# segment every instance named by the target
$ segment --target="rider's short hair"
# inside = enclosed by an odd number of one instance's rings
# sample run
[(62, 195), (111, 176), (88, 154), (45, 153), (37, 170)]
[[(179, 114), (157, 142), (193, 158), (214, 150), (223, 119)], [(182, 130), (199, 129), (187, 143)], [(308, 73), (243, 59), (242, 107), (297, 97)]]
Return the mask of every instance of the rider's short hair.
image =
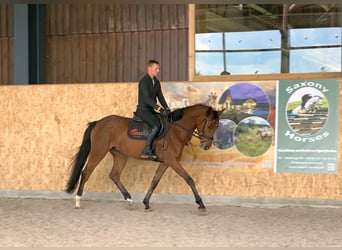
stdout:
[(150, 59), (147, 64), (148, 67), (150, 67), (154, 64), (160, 65), (159, 64), (159, 62), (153, 59)]

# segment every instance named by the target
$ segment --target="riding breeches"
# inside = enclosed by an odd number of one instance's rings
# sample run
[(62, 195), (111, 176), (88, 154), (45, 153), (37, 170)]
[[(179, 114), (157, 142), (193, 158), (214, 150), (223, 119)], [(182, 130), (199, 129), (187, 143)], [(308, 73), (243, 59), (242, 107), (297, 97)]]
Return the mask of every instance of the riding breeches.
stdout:
[(154, 111), (153, 113), (147, 110), (143, 110), (138, 108), (136, 111), (137, 116), (139, 116), (142, 120), (148, 124), (151, 129), (156, 128), (158, 132), (161, 126), (156, 113)]

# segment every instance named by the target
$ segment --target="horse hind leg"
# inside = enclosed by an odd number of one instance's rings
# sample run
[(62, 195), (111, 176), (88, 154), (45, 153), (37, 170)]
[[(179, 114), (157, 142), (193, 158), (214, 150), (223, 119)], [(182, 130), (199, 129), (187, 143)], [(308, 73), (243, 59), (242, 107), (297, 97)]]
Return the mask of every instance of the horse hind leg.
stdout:
[(129, 204), (132, 204), (132, 199), (130, 194), (123, 185), (121, 181), (121, 174), (123, 170), (124, 169), (128, 159), (128, 157), (119, 152), (114, 149), (110, 151), (113, 156), (114, 160), (113, 166), (110, 175), (110, 177), (114, 183), (118, 188), (122, 194), (125, 200), (129, 202)]
[(89, 155), (88, 161), (86, 165), (82, 171), (80, 183), (75, 200), (75, 208), (80, 208), (80, 203), (81, 197), (83, 193), (84, 187), (90, 176), (101, 160), (103, 159), (107, 152), (107, 151), (103, 146), (99, 149), (95, 150), (91, 150), (90, 154)]

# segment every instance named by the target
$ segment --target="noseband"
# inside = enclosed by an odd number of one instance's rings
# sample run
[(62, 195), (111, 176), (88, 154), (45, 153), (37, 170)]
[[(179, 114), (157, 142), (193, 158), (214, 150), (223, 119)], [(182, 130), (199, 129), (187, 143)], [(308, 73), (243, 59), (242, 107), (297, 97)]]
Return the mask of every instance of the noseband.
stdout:
[(208, 121), (208, 118), (206, 118), (202, 120), (199, 124), (200, 126), (203, 122), (204, 124), (202, 128), (202, 131), (200, 132), (199, 133), (197, 129), (193, 132), (193, 136), (199, 139), (200, 139), (201, 142), (207, 141), (211, 142), (215, 139), (213, 137), (205, 135), (205, 129), (207, 125)]

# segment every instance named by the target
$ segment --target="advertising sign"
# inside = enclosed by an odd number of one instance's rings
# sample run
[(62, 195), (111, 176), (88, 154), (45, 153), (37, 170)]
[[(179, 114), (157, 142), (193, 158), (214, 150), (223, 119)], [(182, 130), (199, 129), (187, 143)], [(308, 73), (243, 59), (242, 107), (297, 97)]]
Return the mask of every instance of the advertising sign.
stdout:
[(275, 151), (275, 172), (281, 172), (312, 173), (320, 173), (333, 174), (337, 172), (338, 156), (338, 112), (339, 85), (337, 80), (287, 80), (278, 82), (277, 93), (277, 111), (276, 122), (277, 126)]

